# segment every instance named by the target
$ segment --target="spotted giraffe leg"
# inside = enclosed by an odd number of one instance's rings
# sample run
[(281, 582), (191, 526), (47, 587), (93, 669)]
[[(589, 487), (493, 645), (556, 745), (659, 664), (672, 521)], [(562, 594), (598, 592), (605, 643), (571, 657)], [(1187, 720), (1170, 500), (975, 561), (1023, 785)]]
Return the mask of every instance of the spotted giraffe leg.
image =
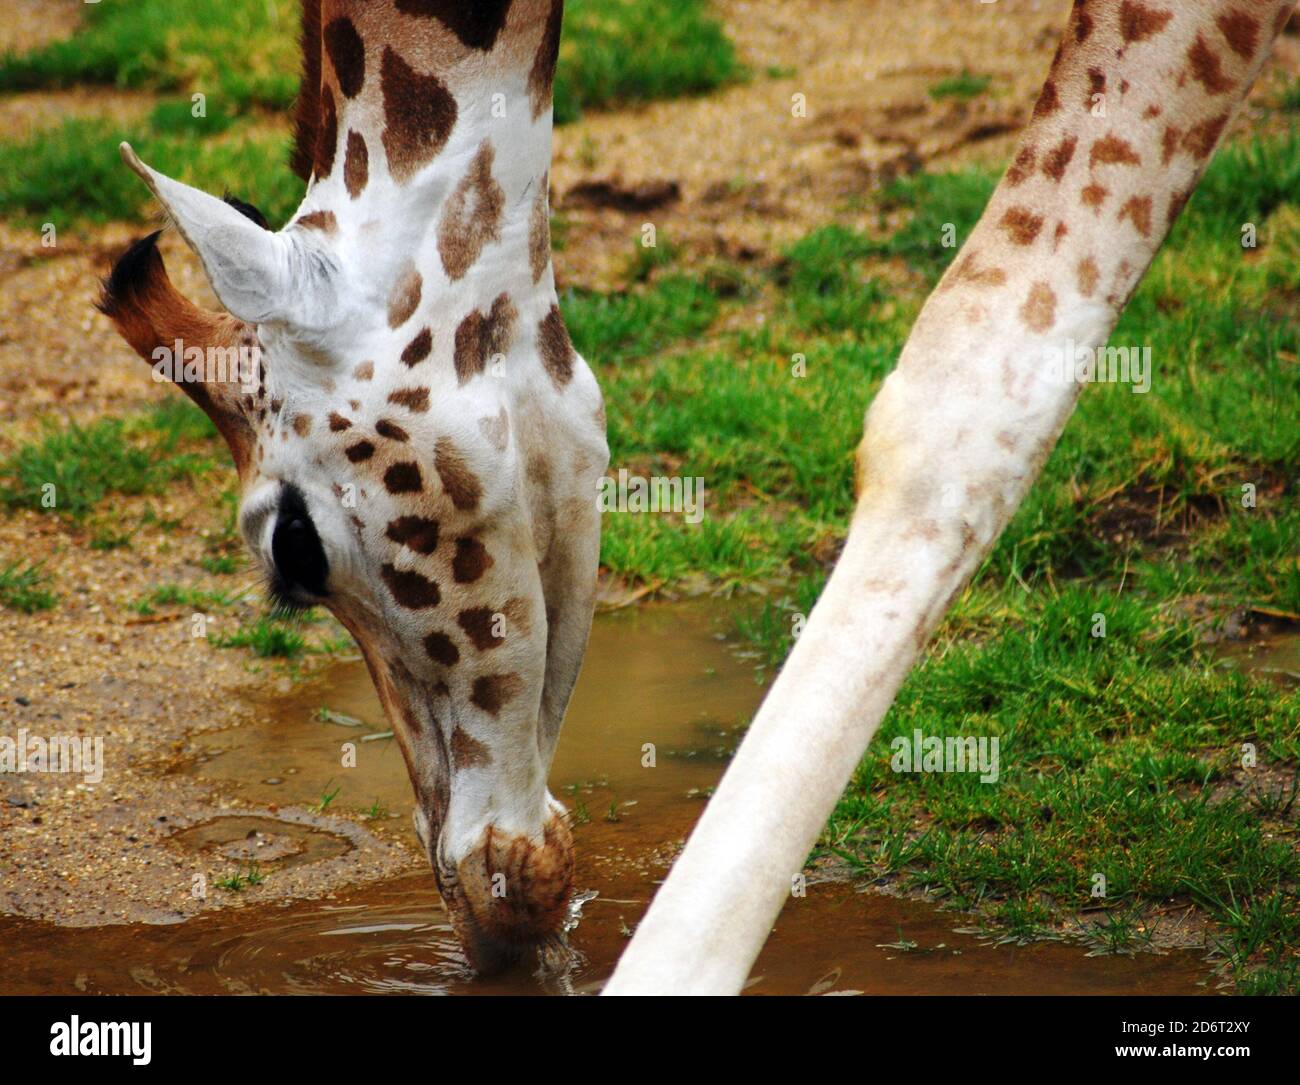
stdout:
[(694, 833), (619, 964), (606, 993), (738, 993), (821, 829), (900, 686), (937, 624), (992, 547), (1046, 460), (1075, 404), (1079, 385), (1062, 377), (1059, 352), (1102, 345), (1191, 192), (1293, 7), (1293, 0), (1079, 0), (1019, 153), (975, 231), (922, 313), (898, 364), (871, 406), (859, 455), (860, 498), (844, 554), (803, 633)]

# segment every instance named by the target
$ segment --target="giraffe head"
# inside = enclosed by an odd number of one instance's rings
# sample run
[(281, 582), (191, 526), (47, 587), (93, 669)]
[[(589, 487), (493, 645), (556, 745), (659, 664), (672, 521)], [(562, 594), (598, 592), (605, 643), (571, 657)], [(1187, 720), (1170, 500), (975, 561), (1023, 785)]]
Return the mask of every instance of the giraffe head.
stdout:
[(306, 5), (307, 72), (297, 158), (310, 186), (289, 226), (275, 233), (250, 206), (206, 194), (154, 171), (124, 145), (124, 159), (153, 192), (200, 261), (226, 313), (203, 312), (172, 288), (153, 236), (137, 243), (113, 269), (101, 306), (135, 350), (164, 368), (214, 421), (230, 448), (241, 485), (239, 527), (275, 598), (289, 607), (326, 606), (359, 644), (406, 761), (416, 797), (416, 827), (463, 945), (477, 968), (491, 970), (560, 932), (572, 886), (572, 844), (563, 808), (547, 791), (547, 772), (589, 630), (598, 553), (596, 483), (607, 464), (600, 393), (559, 319), (549, 253), (550, 88), (558, 40), (560, 0), (509, 0), (473, 5), (407, 0), (369, 4), (325, 1)]

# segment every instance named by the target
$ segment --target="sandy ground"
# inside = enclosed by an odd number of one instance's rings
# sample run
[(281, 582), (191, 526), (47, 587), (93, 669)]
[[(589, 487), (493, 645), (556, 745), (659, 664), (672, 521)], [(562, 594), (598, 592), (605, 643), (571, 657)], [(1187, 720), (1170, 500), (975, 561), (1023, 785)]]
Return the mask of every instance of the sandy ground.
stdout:
[[(720, 8), (754, 78), (716, 96), (590, 117), (559, 132), (553, 182), (567, 242), (556, 260), (562, 282), (599, 287), (619, 282), (643, 222), (654, 222), (691, 263), (721, 256), (740, 261), (770, 261), (782, 245), (830, 219), (868, 225), (862, 194), (902, 171), (1005, 157), (1030, 109), (1069, 6), (1068, 0), (1008, 0), (995, 6), (951, 0), (722, 0)], [(175, 830), (220, 813), (291, 815), (254, 807), (172, 770), (194, 751), (194, 735), (249, 719), (258, 694), (293, 680), (286, 670), (188, 637), (182, 615), (145, 623), (128, 606), (159, 584), (183, 583), (229, 591), (231, 578), (213, 579), (200, 569), (204, 535), (221, 528), (220, 477), (155, 498), (116, 500), (81, 526), (24, 511), (0, 521), (0, 562), (35, 556), (54, 573), (60, 606), (34, 618), (0, 609), (0, 733), (102, 735), (109, 771), (96, 788), (48, 774), (0, 777), (0, 910), (72, 924), (174, 919), (231, 903), (325, 893), (352, 883), (424, 867), (408, 828), (348, 814), (321, 822), (350, 836), (351, 851), (239, 894), (192, 894), (196, 859), (168, 839)], [(172, 393), (146, 379), (145, 370), (91, 306), (112, 257), (141, 227), (59, 232), (57, 247), (43, 248), (33, 231), (0, 225), (0, 457), (39, 432), (44, 420), (79, 420), (131, 413)], [(139, 109), (138, 97), (74, 93), (0, 99), (0, 119), (16, 132), (75, 113)], [(23, 47), (72, 30), (79, 4), (11, 0), (0, 34), (0, 48)], [(137, 522), (146, 505), (184, 527), (170, 534), (141, 529), (130, 548), (96, 552), (88, 544), (96, 528)], [(993, 76), (992, 92), (973, 104), (933, 101), (926, 92), (935, 81), (968, 70)], [(678, 193), (674, 199), (623, 212), (583, 205), (580, 192), (594, 183), (602, 192)], [(214, 304), (195, 262), (172, 238), (165, 255), (180, 288), (196, 300)], [(1278, 71), (1297, 71), (1298, 38), (1291, 37), (1261, 84), (1261, 95), (1275, 91)], [(210, 881), (228, 872), (230, 863), (213, 861), (203, 872)], [(807, 117), (791, 115), (795, 94), (806, 96)], [(251, 605), (223, 619), (233, 625)]]

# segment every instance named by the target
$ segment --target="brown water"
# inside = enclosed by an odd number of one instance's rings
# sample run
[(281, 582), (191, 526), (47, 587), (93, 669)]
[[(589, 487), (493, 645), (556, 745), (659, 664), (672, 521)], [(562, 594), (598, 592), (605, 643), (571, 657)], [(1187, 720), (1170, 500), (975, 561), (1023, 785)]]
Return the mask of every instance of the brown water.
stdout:
[[(552, 772), (552, 789), (577, 811), (578, 887), (592, 893), (570, 940), (579, 957), (568, 971), (539, 978), (526, 969), (491, 981), (475, 978), (466, 968), (430, 876), (422, 873), (336, 894), (325, 901), (244, 907), (170, 926), (70, 929), (0, 918), (3, 993), (566, 993), (599, 991), (654, 891), (678, 842), (685, 837), (763, 691), (752, 668), (722, 642), (706, 609), (660, 606), (600, 618)], [(822, 882), (786, 905), (747, 988), (754, 993), (1139, 993), (1204, 993), (1205, 967), (1192, 955), (1093, 957), (1077, 946), (1047, 943), (1024, 947), (988, 945), (954, 930), (965, 918), (924, 904), (859, 892), (844, 883)], [(204, 758), (190, 770), (253, 801), (285, 807), (318, 803), (323, 792), (337, 792), (331, 810), (382, 807), (408, 827), (412, 802), (400, 754), (391, 739), (359, 740), (387, 729), (362, 665), (342, 664), (322, 680), (270, 705), (259, 724), (206, 737)], [(186, 830), (172, 840), (190, 849), (215, 849), (234, 863), (256, 860), (264, 875), (338, 855), (351, 845), (345, 838), (280, 817), (228, 817)], [(339, 768), (341, 743), (357, 744), (357, 768)], [(643, 767), (646, 743), (654, 744), (655, 767)]]

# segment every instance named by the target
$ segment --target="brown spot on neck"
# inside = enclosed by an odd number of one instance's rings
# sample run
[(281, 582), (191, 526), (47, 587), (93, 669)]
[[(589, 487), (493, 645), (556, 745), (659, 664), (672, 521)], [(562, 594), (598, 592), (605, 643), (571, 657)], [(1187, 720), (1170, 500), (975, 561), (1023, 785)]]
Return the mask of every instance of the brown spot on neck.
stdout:
[(1198, 34), (1196, 39), (1188, 51), (1188, 59), (1193, 77), (1213, 96), (1225, 93), (1233, 88), (1235, 82), (1223, 72), (1221, 58), (1210, 46), (1202, 34)]
[(1065, 137), (1045, 158), (1042, 168), (1044, 175), (1059, 183), (1063, 179), (1064, 175), (1076, 152), (1078, 141), (1076, 136), (1071, 135)]
[(399, 275), (389, 299), (387, 316), (389, 327), (395, 330), (407, 322), (415, 313), (422, 299), (423, 280), (413, 261), (408, 261)]
[(407, 609), (425, 609), (439, 605), (440, 600), (440, 592), (435, 582), (412, 570), (400, 570), (390, 564), (384, 564), (381, 569), (381, 575), (390, 592), (399, 605)]
[(413, 367), (426, 359), (432, 351), (432, 334), (430, 328), (424, 328), (408, 345), (403, 351), (400, 359), (409, 367)]
[(300, 228), (314, 230), (326, 233), (333, 233), (337, 231), (337, 220), (335, 215), (332, 211), (320, 210), (308, 214), (296, 220), (294, 225)]
[(1259, 21), (1248, 13), (1239, 9), (1235, 9), (1218, 17), (1216, 21), (1221, 32), (1232, 50), (1244, 60), (1252, 60), (1260, 43), (1261, 29)]
[(409, 462), (395, 463), (388, 468), (383, 477), (384, 484), (389, 493), (397, 494), (421, 492), (423, 488), (423, 481), (420, 469), (416, 463)]
[(398, 389), (390, 393), (387, 401), (392, 404), (404, 407), (414, 413), (426, 413), (429, 409), (429, 389), (425, 387)]
[(438, 233), (438, 247), (444, 269), (451, 280), (456, 281), (464, 277), (490, 242), (499, 240), (505, 193), (492, 175), (495, 152), (491, 143), (485, 140), (481, 145), (466, 175), (448, 200)]
[(1041, 282), (1034, 284), (1021, 310), (1021, 317), (1028, 328), (1041, 334), (1048, 331), (1055, 325), (1057, 298), (1049, 284)]
[(571, 381), (576, 357), (558, 306), (553, 306), (539, 326), (538, 341), (542, 362), (557, 389), (561, 390)]
[(453, 576), (456, 582), (462, 584), (473, 583), (480, 580), (494, 561), (482, 543), (472, 538), (461, 538), (456, 541), (456, 550), (453, 562)]
[(435, 448), (435, 467), (444, 490), (456, 508), (462, 510), (471, 510), (477, 507), (484, 491), (480, 482), (449, 438), (443, 437), (438, 439)]
[(481, 676), (474, 681), (471, 694), (471, 702), (489, 715), (497, 716), (505, 706), (522, 692), (524, 687), (522, 680), (515, 674)]
[(389, 539), (417, 552), (426, 555), (433, 553), (437, 547), (439, 536), (439, 525), (437, 521), (417, 516), (403, 516), (389, 523), (385, 532)]
[(1120, 31), (1124, 41), (1129, 44), (1146, 40), (1162, 32), (1173, 17), (1173, 12), (1160, 9), (1132, 0), (1123, 0), (1119, 14)]
[(1095, 142), (1091, 148), (1090, 161), (1093, 168), (1101, 165), (1141, 165), (1141, 158), (1130, 143), (1118, 136), (1111, 134)]
[(506, 22), (513, 0), (396, 0), (397, 10), (403, 14), (435, 18), (453, 32), (463, 45), (481, 51), (492, 50)]
[(367, 186), (369, 177), (369, 159), (367, 145), (362, 135), (355, 131), (349, 131), (346, 148), (344, 171), (345, 186), (351, 198), (356, 200)]
[(534, 120), (540, 117), (551, 103), (555, 72), (559, 54), (564, 6), (563, 0), (551, 0), (551, 8), (529, 76), (528, 87)]
[(365, 47), (351, 19), (345, 16), (333, 19), (325, 26), (323, 38), (325, 48), (333, 65), (342, 92), (346, 98), (355, 98), (361, 91), (365, 78)]
[(1145, 238), (1150, 238), (1152, 229), (1152, 222), (1153, 200), (1150, 196), (1142, 197), (1134, 196), (1129, 199), (1120, 210), (1117, 216), (1117, 221), (1129, 220), (1137, 231)]
[(390, 173), (399, 184), (407, 181), (443, 149), (457, 120), (458, 110), (455, 100), (446, 87), (436, 76), (420, 75), (390, 47), (386, 45), (381, 64), (381, 82), (384, 106), (385, 128), (382, 139), (387, 154)]
[(432, 632), (425, 637), (424, 642), (425, 649), (430, 658), (445, 667), (454, 666), (460, 659), (459, 650), (449, 636), (441, 632)]
[(999, 224), (1015, 244), (1022, 246), (1028, 246), (1036, 240), (1044, 224), (1044, 218), (1033, 213), (1027, 208), (1017, 206), (1009, 209), (1004, 215)]
[(468, 734), (459, 724), (453, 728), (450, 743), (451, 756), (454, 768), (460, 770), (482, 767), (491, 764), (492, 760), (490, 752), (486, 746)]
[(458, 616), (458, 623), (474, 645), (480, 651), (487, 651), (500, 646), (505, 642), (504, 636), (497, 636), (498, 613), (486, 606), (462, 610)]
[(459, 384), (463, 385), (475, 376), (483, 373), (492, 357), (503, 357), (508, 352), (513, 341), (518, 312), (504, 292), (496, 298), (488, 314), (475, 310), (462, 321), (455, 334), (455, 353), (454, 362)]

